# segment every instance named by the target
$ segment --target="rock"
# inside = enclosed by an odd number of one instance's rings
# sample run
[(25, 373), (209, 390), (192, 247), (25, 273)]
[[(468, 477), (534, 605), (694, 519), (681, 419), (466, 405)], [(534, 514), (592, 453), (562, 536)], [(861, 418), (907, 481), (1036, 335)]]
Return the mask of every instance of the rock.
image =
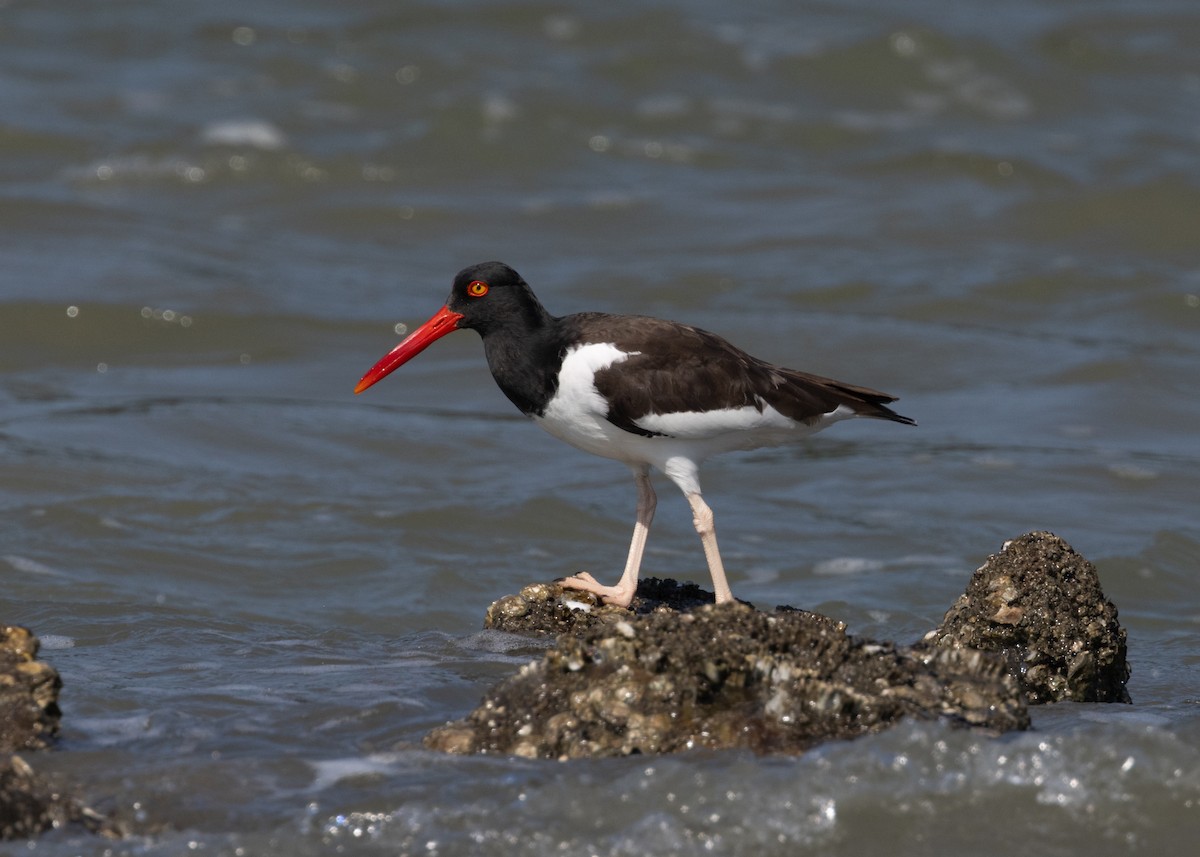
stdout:
[(78, 824), (93, 832), (113, 839), (125, 834), (115, 821), (96, 812), (76, 800), (66, 797), (44, 781), (21, 756), (0, 756), (0, 840), (28, 839), (53, 827), (60, 827), (70, 823)]
[(1095, 567), (1055, 534), (1035, 531), (1005, 543), (1000, 552), (991, 556), (974, 574), (965, 592), (946, 614), (940, 627), (925, 636), (923, 644), (939, 648), (967, 648), (999, 653), (1006, 661), (1011, 673), (1018, 676), (1030, 704), (1069, 700), (1081, 702), (1131, 702), (1126, 686), (1131, 671), (1126, 661), (1126, 634), (1117, 621), (1117, 608), (1104, 597)]
[(1029, 728), (1026, 703), (1062, 700), (1128, 702), (1125, 632), (1118, 626), (1116, 608), (1103, 596), (1094, 567), (1051, 533), (1031, 533), (1007, 543), (978, 570), (939, 628), (911, 647), (850, 637), (843, 622), (783, 606), (768, 614), (743, 603), (714, 605), (712, 595), (694, 585), (650, 578), (641, 582), (630, 610), (601, 605), (596, 597), (552, 584), (534, 584), (491, 605), (484, 624), (490, 628), (539, 636), (560, 635), (553, 649), (489, 692), (474, 712), (426, 737), (428, 747), (454, 753), (493, 753), (559, 759), (678, 751), (691, 748), (747, 748), (764, 753), (799, 753), (823, 740), (851, 738), (886, 728), (904, 718), (930, 719), (997, 732)]
[(38, 639), (25, 627), (0, 625), (0, 752), (6, 753), (18, 750), (44, 748), (57, 735), (61, 713), (57, 703), (61, 680), (56, 670), (37, 659)]
[[(842, 623), (809, 612), (785, 609), (766, 614), (743, 604), (705, 605), (683, 613), (659, 603), (643, 613), (606, 608), (591, 611), (543, 657), (493, 689), (469, 717), (434, 731), (425, 739), (429, 747), (455, 753), (492, 753), (559, 759), (673, 752), (693, 748), (746, 748), (762, 753), (798, 753), (828, 739), (850, 738), (884, 729), (907, 716), (999, 731), (1029, 728), (1029, 718), (1017, 684), (998, 656), (962, 649), (914, 649), (849, 637)], [(532, 605), (520, 618), (535, 614), (550, 618), (555, 627), (569, 621), (552, 602), (563, 595), (549, 585), (524, 598)], [(677, 592), (678, 585), (657, 581), (650, 591)], [(512, 617), (520, 610), (488, 611)]]
[(0, 625), (0, 840), (28, 838), (50, 828), (76, 822), (91, 831), (113, 838), (123, 835), (123, 830), (117, 822), (96, 812), (43, 780), (23, 757), (10, 754), (17, 749), (43, 750), (57, 734), (61, 715), (57, 702), (62, 683), (56, 670), (36, 658), (39, 645), (36, 637), (25, 627)]

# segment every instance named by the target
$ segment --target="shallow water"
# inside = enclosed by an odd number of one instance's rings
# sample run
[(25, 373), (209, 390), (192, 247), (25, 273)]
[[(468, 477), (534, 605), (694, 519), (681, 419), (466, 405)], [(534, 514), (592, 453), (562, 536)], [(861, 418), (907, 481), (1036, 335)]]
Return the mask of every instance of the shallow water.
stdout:
[[(67, 3), (0, 3), (0, 524), (1, 620), (32, 626), (65, 681), (62, 749), (34, 761), (76, 783), (94, 803), (136, 819), (145, 835), (113, 845), (67, 830), (37, 841), (32, 853), (409, 854), (969, 853), (1014, 845), (1034, 854), (1185, 852), (1200, 834), (1200, 556), (1197, 368), (1200, 348), (1200, 170), (1196, 162), (1200, 12), (1187, 2), (834, 4), (607, 3)], [(528, 642), (478, 631), (487, 604), (525, 584), (585, 568), (615, 579), (625, 554), (635, 498), (625, 468), (557, 445), (524, 421), (492, 384), (473, 334), (450, 337), (363, 397), (350, 389), (399, 334), (435, 312), (460, 266), (495, 257), (517, 266), (552, 311), (618, 310), (678, 318), (718, 332), (767, 359), (893, 392), (920, 427), (845, 423), (797, 448), (726, 456), (703, 472), (735, 593), (761, 606), (790, 603), (841, 617), (858, 634), (910, 641), (935, 624), (985, 556), (1028, 529), (1053, 529), (1094, 561), (1129, 633), (1133, 707), (1064, 705), (1034, 711), (1036, 732), (993, 739), (919, 725), (786, 760), (725, 753), (565, 764), (432, 755), (419, 747), (425, 732), (473, 708), (485, 688), (537, 654)], [(645, 572), (707, 582), (685, 503), (664, 483)]]

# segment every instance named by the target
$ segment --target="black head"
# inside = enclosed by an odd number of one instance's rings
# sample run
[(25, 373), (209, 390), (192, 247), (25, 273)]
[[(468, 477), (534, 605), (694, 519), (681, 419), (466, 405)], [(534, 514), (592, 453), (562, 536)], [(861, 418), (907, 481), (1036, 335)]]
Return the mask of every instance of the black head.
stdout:
[(444, 307), (379, 360), (361, 379), (354, 391), (360, 393), (420, 353), (436, 340), (460, 328), (474, 329), (484, 338), (489, 364), (495, 374), (513, 362), (509, 355), (531, 349), (534, 342), (544, 342), (554, 320), (543, 308), (528, 286), (516, 271), (501, 262), (487, 262), (465, 268), (456, 276), (451, 293)]
[(469, 266), (456, 275), (446, 307), (453, 312), (462, 315), (456, 327), (475, 329), (482, 337), (501, 329), (529, 330), (541, 326), (549, 317), (529, 286), (515, 270), (502, 262), (492, 261)]

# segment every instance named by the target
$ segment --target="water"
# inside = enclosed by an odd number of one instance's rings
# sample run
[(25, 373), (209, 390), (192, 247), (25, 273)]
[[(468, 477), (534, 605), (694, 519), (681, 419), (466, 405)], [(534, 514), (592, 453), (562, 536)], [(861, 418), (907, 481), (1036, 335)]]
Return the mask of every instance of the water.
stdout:
[[(138, 820), (140, 836), (114, 845), (63, 830), (36, 842), (31, 853), (406, 854), (975, 853), (1012, 841), (1034, 854), (1187, 853), (1200, 833), (1200, 624), (1196, 365), (1200, 354), (1199, 15), (1193, 2), (825, 4), (613, 3), (63, 3), (0, 2), (0, 524), (1, 620), (33, 626), (65, 680), (62, 748), (34, 762), (71, 780), (96, 804)], [(979, 563), (1009, 536), (1050, 528), (1095, 562), (1129, 632), (1134, 707), (1064, 705), (1035, 711), (1036, 732), (996, 740), (921, 725), (783, 760), (724, 753), (563, 765), (434, 755), (419, 748), (426, 731), (473, 708), (485, 688), (537, 654), (527, 642), (478, 632), (487, 603), (528, 583), (583, 569), (616, 579), (632, 525), (633, 487), (624, 468), (555, 444), (521, 419), (493, 385), (471, 333), (448, 338), (363, 397), (353, 383), (399, 336), (438, 309), (458, 268), (493, 257), (517, 266), (552, 311), (635, 310), (709, 327), (766, 358), (896, 393), (920, 427), (844, 423), (800, 448), (726, 456), (703, 473), (735, 593), (762, 606), (791, 602), (845, 619), (855, 633), (910, 641), (936, 623)], [(684, 503), (664, 484), (645, 571), (705, 581), (704, 563)]]

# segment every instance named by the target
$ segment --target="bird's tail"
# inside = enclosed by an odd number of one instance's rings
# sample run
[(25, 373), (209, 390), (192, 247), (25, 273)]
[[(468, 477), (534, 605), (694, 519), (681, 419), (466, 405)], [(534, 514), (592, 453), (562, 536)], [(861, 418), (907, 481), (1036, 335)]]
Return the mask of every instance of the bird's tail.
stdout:
[(876, 390), (794, 370), (781, 370), (790, 381), (811, 389), (815, 385), (837, 404), (844, 405), (852, 409), (858, 416), (888, 420), (907, 425), (916, 425), (916, 420), (900, 414), (887, 406), (898, 398)]

